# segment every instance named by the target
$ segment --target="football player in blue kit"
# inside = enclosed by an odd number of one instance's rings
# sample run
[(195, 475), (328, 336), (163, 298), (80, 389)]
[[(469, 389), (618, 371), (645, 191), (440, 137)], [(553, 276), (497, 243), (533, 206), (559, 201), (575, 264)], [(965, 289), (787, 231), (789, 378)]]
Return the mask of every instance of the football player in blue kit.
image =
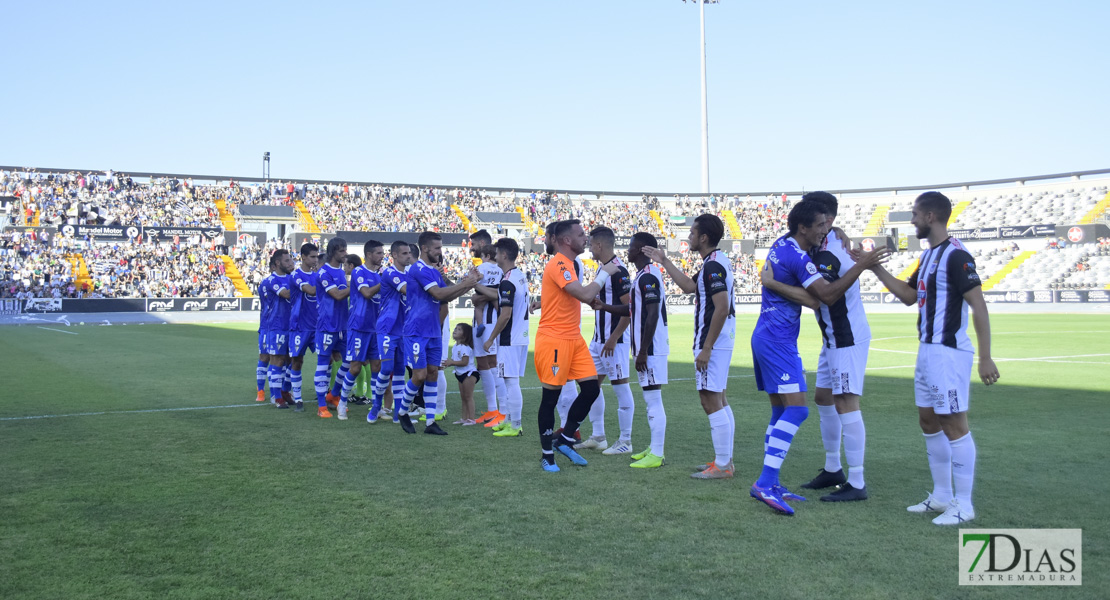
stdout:
[(266, 352), (269, 356), (269, 377), (272, 402), (282, 409), (290, 408), (283, 395), (284, 371), (288, 350), (288, 338), (290, 326), (291, 295), (289, 274), (293, 271), (294, 264), (291, 256), (286, 249), (278, 249), (271, 255), (270, 262), (273, 273), (263, 280), (261, 292), (269, 296), (270, 314), (266, 337)]
[(404, 392), (404, 357), (402, 345), (406, 293), (408, 289), (408, 277), (404, 271), (412, 263), (412, 254), (409, 245), (402, 241), (394, 241), (390, 248), (391, 264), (380, 271), (380, 305), (375, 327), (376, 335), (376, 344), (381, 362), (380, 367), (371, 389), (372, 405), (367, 417), (368, 423), (375, 423), (381, 411), (385, 394), (391, 383), (395, 406), (393, 413), (393, 422), (399, 422), (401, 398)]
[[(315, 343), (318, 356), (314, 380), (318, 406), (318, 417), (328, 418), (332, 416), (327, 405), (338, 406), (338, 389), (330, 393), (328, 388), (331, 362), (344, 359), (345, 337), (348, 318), (348, 299), (350, 291), (343, 266), (347, 252), (347, 245), (344, 239), (336, 237), (329, 240), (326, 253), (327, 261), (317, 272), (317, 310), (318, 314)], [(345, 378), (350, 365), (344, 360), (335, 379), (340, 385)]]
[(381, 287), (379, 271), (384, 254), (383, 243), (371, 239), (364, 245), (363, 252), (365, 263), (354, 268), (351, 274), (351, 296), (346, 355), (345, 359), (349, 364), (349, 370), (342, 383), (341, 398), (338, 407), (338, 418), (344, 421), (347, 417), (347, 404), (356, 380), (364, 365), (371, 365), (371, 373), (381, 368), (376, 338), (376, 325), (381, 297), (379, 292)]
[(317, 318), (316, 299), (316, 271), (319, 255), (319, 249), (315, 244), (305, 243), (300, 247), (301, 266), (291, 274), (291, 304), (289, 344), (289, 353), (291, 360), (291, 389), (296, 412), (303, 412), (302, 392), (303, 388), (302, 372), (305, 354), (310, 350), (316, 352), (314, 341)]
[(777, 292), (768, 287), (763, 287), (761, 312), (751, 339), (757, 389), (769, 393), (773, 422), (765, 439), (764, 467), (760, 476), (750, 489), (750, 495), (780, 513), (790, 515), (795, 513), (785, 500), (805, 500), (779, 484), (779, 471), (797, 431), (808, 416), (805, 376), (797, 345), (803, 305), (816, 309), (822, 304), (831, 305), (839, 300), (864, 271), (885, 261), (891, 252), (885, 247), (877, 247), (869, 252), (861, 252), (855, 265), (834, 282), (827, 281), (819, 272), (808, 252), (823, 241), (828, 233), (827, 215), (822, 204), (804, 200), (794, 206), (788, 216), (788, 233), (772, 243), (764, 269), (771, 269), (775, 280), (789, 287)]
[(405, 358), (412, 369), (412, 375), (404, 390), (401, 406), (400, 424), (406, 433), (416, 433), (407, 412), (418, 391), (422, 388), (424, 393), (426, 424), (425, 433), (437, 435), (447, 435), (435, 421), (438, 392), (438, 372), (441, 366), (443, 342), (441, 336), (441, 304), (456, 299), (474, 287), (481, 277), (474, 268), (456, 284), (448, 286), (437, 268), (431, 265), (439, 264), (442, 259), (442, 238), (438, 233), (426, 231), (417, 238), (421, 257), (409, 268), (408, 277), (412, 284), (406, 291), (406, 310), (403, 328)]

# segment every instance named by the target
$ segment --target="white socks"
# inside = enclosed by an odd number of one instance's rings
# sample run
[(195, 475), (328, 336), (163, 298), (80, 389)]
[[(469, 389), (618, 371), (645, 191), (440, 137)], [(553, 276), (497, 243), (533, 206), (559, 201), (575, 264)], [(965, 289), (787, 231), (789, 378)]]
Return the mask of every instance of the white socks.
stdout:
[(604, 387), (599, 385), (599, 393), (589, 412), (589, 420), (592, 432), (591, 437), (602, 439), (606, 438), (604, 421), (605, 405)]
[(492, 369), (488, 369), (479, 371), (479, 376), (482, 387), (487, 403), (487, 412), (498, 411), (498, 397), (496, 391), (496, 378)]
[(507, 392), (508, 418), (513, 429), (520, 429), (522, 421), (523, 400), (518, 377), (506, 377), (504, 379)]
[(975, 443), (970, 432), (956, 440), (950, 441), (952, 464), (952, 473), (954, 481), (955, 496), (963, 509), (973, 509), (972, 497), (977, 451)]
[(507, 401), (508, 395), (504, 378), (495, 375), (494, 380), (497, 398), (500, 406), (500, 410), (503, 414), (508, 415), (507, 408), (505, 404)]
[(645, 403), (649, 428), (651, 433), (650, 448), (651, 453), (659, 457), (664, 457), (664, 445), (667, 419), (662, 400), (662, 390), (644, 390), (643, 395)]
[(831, 473), (842, 470), (840, 454), (840, 450), (842, 431), (842, 420), (834, 405), (817, 405), (818, 412), (820, 417), (820, 426), (821, 436), (825, 452), (825, 463), (824, 470)]
[(934, 484), (932, 495), (937, 502), (944, 504), (949, 503), (953, 496), (952, 483), (952, 448), (948, 439), (942, 430), (932, 434), (924, 434), (930, 469)]
[(634, 415), (634, 401), (630, 383), (614, 384), (612, 387), (618, 401), (618, 407), (617, 414), (620, 433), (620, 441), (631, 442), (631, 438)]
[(718, 468), (724, 468), (732, 461), (733, 439), (733, 428), (730, 417), (732, 411), (730, 406), (726, 406), (721, 409), (708, 415), (710, 426), (711, 437), (715, 453), (715, 462)]
[(437, 379), (438, 385), (437, 393), (438, 391), (437, 406), (438, 410), (437, 415), (437, 421), (446, 411), (446, 404), (447, 382), (443, 369), (439, 370)]
[[(843, 433), (844, 451), (848, 466), (848, 482), (853, 488), (860, 489), (864, 488), (864, 461), (866, 437), (865, 428), (861, 412), (857, 410), (839, 415), (839, 421), (842, 426)], [(822, 415), (822, 434), (824, 434), (824, 415)]]

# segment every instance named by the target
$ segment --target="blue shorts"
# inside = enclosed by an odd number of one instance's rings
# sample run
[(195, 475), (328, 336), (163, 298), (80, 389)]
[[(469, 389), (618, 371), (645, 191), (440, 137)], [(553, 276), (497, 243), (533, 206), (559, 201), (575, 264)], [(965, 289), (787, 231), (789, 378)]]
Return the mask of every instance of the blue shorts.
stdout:
[(265, 341), (266, 353), (272, 356), (280, 356), (284, 357), (288, 352), (288, 331), (271, 330), (267, 332)]
[(423, 369), (429, 366), (440, 367), (442, 358), (443, 342), (439, 336), (431, 337), (406, 336), (403, 341), (406, 365), (414, 369)]
[(757, 389), (772, 394), (784, 394), (806, 392), (807, 388), (802, 361), (797, 349), (797, 343), (782, 343), (754, 336), (751, 339), (751, 344)]
[(315, 345), (318, 356), (330, 356), (334, 353), (344, 354), (345, 350), (345, 331), (333, 332), (317, 331), (315, 335)]
[(258, 334), (258, 346), (259, 354), (267, 354), (266, 347), (266, 330), (259, 329)]
[(315, 331), (291, 331), (289, 341), (289, 355), (292, 357), (302, 357), (310, 350), (314, 353), (316, 348), (315, 341)]
[(347, 347), (345, 358), (347, 362), (356, 361), (362, 363), (366, 363), (372, 360), (379, 360), (379, 355), (377, 347), (377, 337), (375, 333), (352, 330), (349, 330), (346, 343)]
[(383, 364), (383, 369), (387, 369), (388, 373), (393, 373), (404, 364), (404, 354), (402, 350), (403, 337), (399, 335), (381, 334), (377, 334), (376, 338), (378, 354)]

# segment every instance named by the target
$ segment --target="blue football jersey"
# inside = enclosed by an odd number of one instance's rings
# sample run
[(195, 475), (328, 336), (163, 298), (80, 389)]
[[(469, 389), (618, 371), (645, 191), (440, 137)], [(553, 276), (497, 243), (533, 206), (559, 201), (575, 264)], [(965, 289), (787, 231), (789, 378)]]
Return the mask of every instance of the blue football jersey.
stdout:
[(260, 318), (259, 331), (270, 329), (270, 322), (273, 304), (272, 298), (267, 291), (266, 283), (270, 276), (267, 276), (259, 285), (256, 292), (260, 300)]
[(346, 330), (348, 318), (348, 299), (336, 300), (327, 292), (334, 289), (344, 290), (348, 288), (346, 274), (341, 267), (333, 267), (325, 263), (317, 272), (317, 307), (318, 315), (316, 331), (337, 332)]
[[(800, 321), (802, 306), (784, 298), (764, 287), (762, 291), (760, 315), (752, 336), (785, 342), (797, 340), (800, 330)], [(801, 249), (794, 238), (788, 235), (779, 238), (772, 245), (767, 258), (772, 264), (775, 280), (787, 285), (807, 288), (822, 277), (809, 255)]]
[(445, 283), (439, 271), (423, 262), (423, 260), (419, 260), (409, 268), (408, 275), (412, 284), (407, 291), (406, 298), (407, 310), (404, 319), (403, 336), (429, 337), (438, 338), (440, 334), (440, 302), (430, 295), (427, 290), (435, 286), (444, 287)]
[(291, 275), (291, 292), (292, 306), (290, 318), (290, 329), (298, 331), (315, 331), (317, 322), (317, 302), (316, 295), (307, 293), (303, 289), (304, 285), (316, 287), (316, 272), (309, 273), (297, 268)]
[(381, 289), (378, 318), (375, 331), (380, 335), (402, 336), (405, 305), (405, 292), (407, 288), (408, 276), (396, 268), (389, 266), (382, 270), (380, 274)]
[(380, 276), (363, 265), (355, 268), (351, 275), (351, 295), (350, 312), (347, 329), (364, 332), (375, 332), (378, 313), (378, 308), (381, 296), (380, 290), (370, 298), (366, 298), (360, 291), (364, 288), (370, 288), (380, 284)]

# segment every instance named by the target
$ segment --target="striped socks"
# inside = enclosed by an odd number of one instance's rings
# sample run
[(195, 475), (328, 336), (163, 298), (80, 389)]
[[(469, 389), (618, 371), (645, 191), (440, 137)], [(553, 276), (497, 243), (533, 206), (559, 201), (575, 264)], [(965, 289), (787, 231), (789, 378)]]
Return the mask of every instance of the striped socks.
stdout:
[(779, 483), (779, 472), (790, 447), (794, 436), (802, 423), (807, 419), (809, 410), (807, 406), (787, 406), (783, 411), (782, 415), (775, 424), (767, 443), (768, 447), (765, 453), (764, 467), (757, 483), (761, 487), (770, 487)]

